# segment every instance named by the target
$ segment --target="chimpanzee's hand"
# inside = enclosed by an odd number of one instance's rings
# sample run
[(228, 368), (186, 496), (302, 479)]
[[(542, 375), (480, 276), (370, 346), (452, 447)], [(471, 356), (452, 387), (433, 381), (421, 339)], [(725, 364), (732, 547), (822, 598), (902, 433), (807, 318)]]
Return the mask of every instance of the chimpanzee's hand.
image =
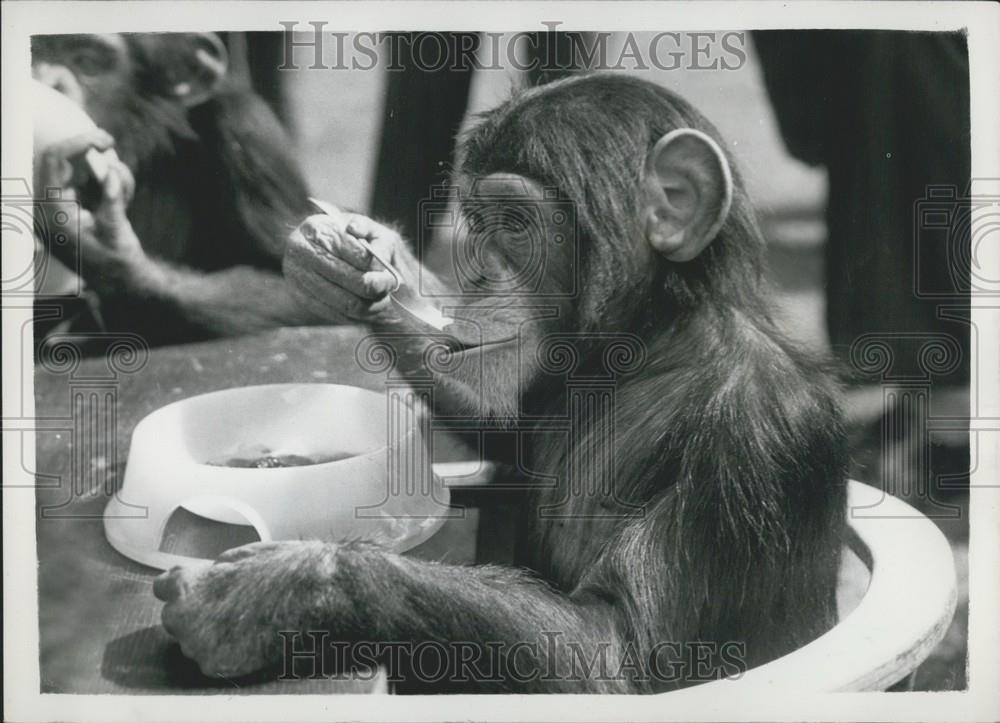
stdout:
[[(63, 210), (78, 213), (78, 223), (59, 224), (67, 240), (61, 246), (49, 245), (66, 261), (73, 262), (79, 257), (85, 279), (92, 284), (121, 284), (142, 271), (148, 261), (125, 212), (134, 190), (134, 179), (127, 166), (115, 157), (105, 157), (108, 162), (107, 173), (99, 182), (101, 193), (95, 208), (89, 211), (78, 204), (37, 203), (35, 207), (41, 218), (42, 229), (53, 228), (53, 220), (43, 216)], [(45, 199), (48, 191), (58, 189), (60, 201), (79, 201), (79, 190), (73, 187), (73, 159), (81, 158), (90, 148), (103, 152), (114, 145), (114, 139), (103, 130), (96, 129), (51, 146), (41, 153), (36, 165), (35, 188), (38, 199)]]
[(389, 295), (395, 285), (395, 278), (356, 239), (365, 238), (378, 255), (390, 263), (403, 274), (404, 278), (412, 281), (412, 269), (416, 263), (395, 231), (364, 216), (344, 213), (338, 216), (321, 214), (308, 217), (291, 235), (284, 258), (284, 274), (297, 301), (311, 312), (334, 322), (368, 322), (392, 319)]
[(267, 542), (249, 544), (223, 553), (216, 562), (190, 567), (177, 567), (159, 576), (154, 583), (154, 595), (166, 603), (160, 616), (165, 630), (177, 640), (184, 655), (194, 660), (205, 675), (235, 677), (279, 666), (284, 644), (279, 631), (304, 632), (317, 626), (335, 609), (339, 594), (334, 581), (337, 551), (336, 545), (314, 542)]

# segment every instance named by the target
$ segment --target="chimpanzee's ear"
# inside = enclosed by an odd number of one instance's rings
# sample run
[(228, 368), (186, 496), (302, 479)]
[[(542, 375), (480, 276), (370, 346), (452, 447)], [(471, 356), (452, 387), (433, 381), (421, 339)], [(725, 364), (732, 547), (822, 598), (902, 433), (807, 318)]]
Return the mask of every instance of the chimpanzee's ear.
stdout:
[(647, 156), (643, 186), (642, 221), (646, 237), (651, 246), (671, 261), (683, 262), (695, 259), (715, 237), (726, 219), (732, 202), (733, 186), (732, 174), (724, 152), (714, 140), (701, 131), (685, 128), (672, 131), (661, 137)]
[(213, 96), (225, 78), (228, 70), (228, 53), (220, 38), (214, 33), (185, 33), (183, 37), (176, 39), (180, 46), (176, 51), (175, 66), (170, 74), (170, 90), (179, 101), (188, 107), (199, 105)]

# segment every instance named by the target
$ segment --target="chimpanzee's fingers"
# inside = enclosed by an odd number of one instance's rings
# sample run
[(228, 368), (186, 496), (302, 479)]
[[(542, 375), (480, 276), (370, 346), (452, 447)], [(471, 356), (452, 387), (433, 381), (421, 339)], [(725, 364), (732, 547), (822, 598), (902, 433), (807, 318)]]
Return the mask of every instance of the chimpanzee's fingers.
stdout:
[(230, 563), (234, 562), (270, 551), (278, 547), (281, 543), (273, 541), (261, 541), (247, 544), (224, 551), (216, 560), (216, 564), (221, 563)]
[(361, 280), (363, 290), (361, 296), (374, 300), (384, 297), (395, 289), (396, 284), (396, 280), (394, 276), (379, 265), (377, 269), (363, 273)]
[(123, 229), (127, 228), (129, 224), (126, 214), (127, 179), (121, 170), (125, 167), (121, 164), (111, 164), (102, 184), (102, 197), (100, 206), (94, 213), (94, 233), (102, 244), (112, 247), (117, 246), (116, 242), (121, 238)]
[(320, 250), (317, 254), (314, 264), (315, 271), (324, 278), (356, 296), (367, 299), (378, 298), (377, 287), (365, 281), (365, 273), (332, 253)]
[(179, 631), (178, 616), (174, 606), (168, 603), (162, 607), (160, 615), (161, 625), (165, 632), (172, 637), (177, 638)]
[(122, 177), (116, 166), (111, 166), (103, 183), (103, 195), (104, 201), (113, 207), (124, 207), (124, 196), (125, 192)]
[(402, 242), (399, 234), (394, 229), (365, 216), (354, 214), (347, 217), (347, 223), (346, 230), (349, 235), (366, 240), (367, 244), (382, 258), (390, 262), (394, 262), (397, 250)]
[(72, 177), (72, 167), (65, 156), (50, 149), (40, 155), (35, 175), (36, 180), (35, 197), (41, 199), (46, 198), (47, 189), (62, 189), (68, 184)]
[(40, 154), (35, 175), (35, 198), (46, 198), (48, 189), (62, 189), (62, 200), (67, 200), (67, 186), (73, 178), (73, 171), (69, 159), (82, 154), (91, 148), (96, 148), (102, 151), (114, 145), (114, 139), (106, 131), (96, 128), (63, 140), (48, 147)]
[[(396, 259), (396, 251), (401, 243), (401, 238), (396, 231), (365, 216), (353, 215), (348, 218), (347, 234), (365, 239), (367, 243), (376, 254), (390, 263), (394, 263)], [(374, 269), (382, 268), (381, 263), (369, 256), (369, 264), (367, 268)]]
[(317, 273), (307, 270), (301, 273), (294, 273), (295, 282), (292, 286), (292, 294), (298, 303), (321, 318), (337, 321), (345, 321), (354, 322), (367, 320), (372, 314), (383, 311), (389, 304), (388, 296), (375, 302), (362, 298), (332, 283)]
[(91, 148), (103, 151), (114, 146), (114, 138), (101, 128), (95, 128), (55, 143), (46, 149), (46, 154), (53, 154), (58, 155), (65, 159), (71, 158), (84, 153)]
[(354, 239), (349, 237), (345, 232), (345, 227), (342, 218), (321, 214), (309, 217), (301, 224), (297, 230), (305, 240), (343, 259), (359, 270), (364, 271), (368, 269), (369, 255), (366, 249)]
[(203, 568), (212, 563), (205, 563), (200, 565), (177, 566), (159, 576), (154, 580), (153, 591), (156, 598), (168, 603), (187, 594), (194, 585), (195, 580)]
[(329, 238), (334, 234), (342, 231), (342, 226), (336, 217), (320, 214), (307, 217), (299, 225), (292, 234), (300, 234), (307, 242), (316, 243), (330, 250)]
[(165, 602), (171, 602), (179, 596), (180, 590), (176, 574), (181, 568), (175, 567), (170, 570), (161, 574), (154, 580), (153, 587), (154, 596), (158, 599)]
[(283, 267), (283, 272), (289, 284), (289, 289), (293, 298), (300, 306), (322, 319), (332, 322), (352, 321), (341, 306), (345, 301), (343, 295), (351, 296), (315, 273), (308, 265), (303, 265), (296, 260), (294, 252), (290, 247), (286, 252)]
[(360, 269), (348, 262), (340, 255), (314, 242), (310, 243), (302, 234), (296, 232), (290, 237), (286, 252), (286, 269), (290, 270), (289, 280), (296, 282), (296, 269), (308, 269), (334, 284), (356, 296), (366, 300), (375, 300), (382, 297), (394, 287), (391, 275), (383, 270), (371, 271)]
[(398, 234), (394, 230), (387, 226), (378, 222), (371, 218), (360, 214), (348, 214), (346, 218), (347, 222), (346, 227), (348, 232), (355, 236), (370, 240), (380, 238), (398, 238)]
[(297, 229), (290, 235), (282, 262), (282, 273), (285, 279), (289, 293), (298, 306), (321, 319), (329, 321), (339, 321), (344, 319), (338, 314), (331, 317), (330, 312), (325, 306), (320, 304), (307, 278), (313, 274), (309, 263), (311, 251), (308, 247), (308, 243)]
[(383, 297), (395, 288), (395, 277), (380, 265), (369, 271), (362, 272), (354, 266), (345, 262), (332, 254), (320, 252), (315, 268), (318, 273), (328, 280), (361, 299), (373, 301)]
[(368, 301), (336, 284), (330, 282), (329, 278), (317, 273), (305, 275), (301, 287), (314, 301), (319, 303), (325, 308), (328, 315), (352, 321), (362, 320), (366, 316)]
[(96, 222), (92, 213), (81, 207), (78, 216), (78, 227), (81, 238), (86, 239), (93, 236), (96, 231)]
[(120, 162), (111, 164), (103, 184), (103, 206), (112, 212), (112, 221), (117, 222), (127, 222), (126, 209), (133, 195), (135, 182), (131, 172), (125, 164)]
[(123, 192), (123, 202), (126, 207), (134, 197), (135, 187), (135, 181), (134, 176), (127, 165), (119, 160), (113, 164), (114, 170), (119, 173)]

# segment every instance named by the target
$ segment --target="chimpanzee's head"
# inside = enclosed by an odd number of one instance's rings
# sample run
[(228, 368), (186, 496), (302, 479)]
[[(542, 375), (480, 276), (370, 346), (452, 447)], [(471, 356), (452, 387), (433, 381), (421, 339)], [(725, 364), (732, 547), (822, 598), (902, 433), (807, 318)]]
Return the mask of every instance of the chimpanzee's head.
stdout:
[[(563, 331), (645, 333), (667, 328), (683, 315), (708, 304), (755, 303), (763, 249), (740, 180), (735, 176), (714, 127), (686, 102), (658, 85), (632, 78), (598, 74), (567, 79), (524, 92), (487, 113), (463, 140), (460, 161), (460, 184), (466, 232), (456, 241), (459, 281), (491, 291), (473, 294), (462, 316), (472, 308), (488, 342), (503, 338), (517, 326), (520, 342), (488, 346), (491, 369), (520, 368), (520, 391), (537, 379), (537, 369), (527, 362), (545, 335)], [(529, 290), (519, 286), (530, 273), (540, 277)], [(464, 278), (475, 265), (478, 278)], [(509, 399), (513, 389), (498, 390)], [(510, 280), (507, 290), (499, 279)]]
[(138, 34), (41, 35), (32, 37), (32, 65), (34, 78), (61, 92), (83, 107), (95, 122), (116, 138), (120, 155), (131, 167), (158, 149), (169, 148), (177, 137), (192, 137), (186, 111), (210, 98), (218, 89), (227, 72), (227, 53), (220, 39), (212, 33), (142, 33)]

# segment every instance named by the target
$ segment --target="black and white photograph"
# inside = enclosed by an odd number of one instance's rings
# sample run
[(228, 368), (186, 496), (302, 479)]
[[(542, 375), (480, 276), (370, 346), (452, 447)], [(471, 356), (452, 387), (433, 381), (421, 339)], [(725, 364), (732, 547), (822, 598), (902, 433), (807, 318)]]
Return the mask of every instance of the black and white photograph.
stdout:
[(1000, 458), (1000, 104), (1000, 7), (989, 3), (520, 3), (516, 2), (176, 3), (155, 2), (10, 2), (3, 5), (3, 447), (5, 720), (993, 720), (1000, 717)]

